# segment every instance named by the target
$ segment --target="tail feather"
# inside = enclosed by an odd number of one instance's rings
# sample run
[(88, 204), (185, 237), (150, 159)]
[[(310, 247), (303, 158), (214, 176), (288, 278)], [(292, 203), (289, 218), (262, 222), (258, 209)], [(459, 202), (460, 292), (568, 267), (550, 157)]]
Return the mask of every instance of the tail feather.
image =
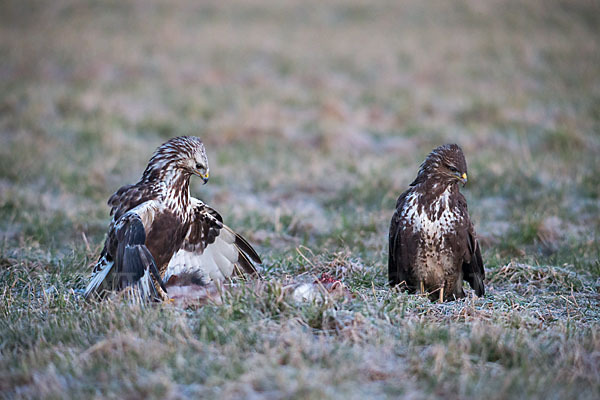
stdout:
[(95, 272), (92, 277), (86, 288), (84, 293), (84, 297), (86, 300), (93, 296), (103, 297), (105, 289), (108, 289), (108, 277), (113, 269), (114, 265), (114, 262), (109, 262), (104, 259), (100, 261), (105, 263), (105, 265)]
[(142, 277), (132, 284), (125, 288), (124, 294), (134, 303), (145, 304), (148, 300), (152, 300), (156, 301), (161, 300), (161, 298), (155, 285), (153, 279), (151, 275), (150, 270), (147, 269)]
[(143, 246), (138, 246), (138, 251), (139, 257), (144, 267), (144, 278), (150, 272), (149, 278), (146, 278), (152, 280), (152, 277), (156, 283), (160, 286), (162, 290), (166, 292), (166, 288), (164, 283), (161, 277), (153, 257), (148, 249), (145, 245)]
[(150, 300), (161, 299), (156, 288), (154, 282), (166, 293), (166, 289), (158, 271), (154, 258), (145, 244), (146, 237), (144, 227), (139, 216), (135, 214), (131, 214), (124, 219), (122, 226), (117, 229), (117, 239), (119, 240), (116, 251), (116, 267), (115, 272), (117, 280), (116, 289), (121, 290), (130, 287), (137, 291), (142, 298)]
[(95, 294), (100, 298), (104, 297), (107, 291), (129, 289), (139, 297), (146, 300), (153, 300), (160, 299), (159, 288), (166, 293), (166, 289), (159, 273), (154, 259), (145, 244), (145, 235), (144, 228), (139, 216), (133, 214), (124, 217), (122, 225), (116, 231), (117, 246), (113, 261), (107, 261), (106, 248), (95, 270), (97, 271), (93, 276), (85, 292), (86, 299)]
[(119, 271), (117, 272), (118, 278), (117, 290), (121, 290), (130, 287), (133, 292), (142, 299), (149, 300), (160, 300), (160, 296), (154, 282), (166, 293), (166, 289), (155, 264), (154, 260), (146, 245), (126, 245), (122, 255)]
[[(158, 273), (153, 271), (151, 267), (146, 268), (142, 276), (134, 281), (128, 281), (124, 284), (120, 283), (124, 275), (129, 275), (115, 272), (114, 263), (110, 262), (95, 274), (93, 276), (85, 290), (84, 297), (87, 300), (94, 298), (102, 299), (106, 296), (107, 292), (115, 290), (126, 289), (128, 295), (134, 302), (150, 300), (160, 300), (161, 297), (154, 283), (160, 286), (166, 292), (163, 282), (155, 278)], [(140, 251), (142, 258), (144, 255)]]

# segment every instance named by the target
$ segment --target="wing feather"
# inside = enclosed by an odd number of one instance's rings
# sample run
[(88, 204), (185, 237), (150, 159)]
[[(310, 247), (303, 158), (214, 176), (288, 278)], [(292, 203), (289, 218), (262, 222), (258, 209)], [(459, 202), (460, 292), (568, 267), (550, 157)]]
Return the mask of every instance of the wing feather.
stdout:
[(479, 297), (484, 296), (485, 292), (484, 280), (485, 276), (484, 265), (481, 254), (480, 246), (475, 233), (474, 227), (469, 217), (466, 200), (462, 194), (459, 194), (458, 199), (459, 203), (458, 203), (462, 213), (466, 219), (466, 229), (466, 243), (462, 242), (464, 247), (462, 269), (464, 278)]
[(473, 228), (471, 224), (467, 237), (468, 253), (469, 257), (465, 257), (462, 265), (463, 275), (465, 279), (475, 291), (476, 295), (480, 297), (485, 295), (485, 287), (483, 282), (485, 278), (484, 266), (481, 254), (480, 246)]
[(146, 231), (141, 214), (147, 208), (140, 208), (126, 213), (119, 218), (110, 230), (100, 261), (85, 292), (85, 299), (94, 296), (103, 298), (108, 290), (119, 290), (129, 287), (135, 288), (139, 293), (140, 297), (146, 299), (160, 299), (159, 294), (153, 282), (155, 282), (165, 291), (165, 287), (161, 279), (154, 259), (145, 244), (146, 236)]
[[(247, 255), (243, 252), (238, 253), (240, 256), (238, 261), (236, 265), (240, 265), (239, 266), (243, 272), (251, 274), (258, 274), (258, 272), (255, 268), (251, 261), (249, 260)], [(240, 272), (242, 271), (237, 271)]]
[(258, 275), (258, 272), (248, 257), (258, 264), (262, 261), (254, 249), (245, 239), (223, 224), (221, 216), (214, 210), (197, 199), (193, 199), (194, 213), (194, 219), (182, 246), (171, 259), (164, 276), (164, 280), (170, 284), (183, 284), (187, 282), (206, 284), (212, 280), (225, 280), (241, 272)]
[[(261, 264), (262, 262), (260, 257), (248, 242), (240, 235), (234, 232), (235, 236), (235, 243), (240, 250), (244, 253), (248, 255), (255, 263)], [(229, 229), (228, 226), (227, 229)]]
[(408, 234), (405, 230), (404, 222), (401, 217), (403, 209), (407, 206), (406, 202), (408, 191), (406, 191), (398, 198), (395, 212), (390, 223), (389, 240), (388, 270), (389, 282), (390, 286), (393, 287), (402, 284), (406, 285), (411, 291), (412, 287), (410, 277), (410, 267), (411, 269), (409, 254), (410, 249), (406, 245), (408, 241)]

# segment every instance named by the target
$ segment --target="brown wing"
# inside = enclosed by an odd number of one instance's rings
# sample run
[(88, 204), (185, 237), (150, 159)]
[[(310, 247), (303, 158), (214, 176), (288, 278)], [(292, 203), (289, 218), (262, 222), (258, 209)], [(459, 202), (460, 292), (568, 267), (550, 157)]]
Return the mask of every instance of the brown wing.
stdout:
[(418, 239), (418, 234), (413, 232), (413, 230), (401, 216), (404, 208), (408, 206), (407, 199), (410, 189), (398, 198), (395, 211), (390, 224), (389, 239), (388, 273), (390, 287), (401, 284), (405, 285), (412, 293), (416, 288), (416, 284), (412, 278), (412, 267), (416, 255)]
[(164, 276), (164, 281), (170, 284), (179, 284), (188, 283), (205, 284), (212, 280), (221, 280), (229, 278), (234, 274), (245, 273), (252, 275), (259, 275), (252, 261), (261, 264), (261, 259), (252, 247), (245, 239), (223, 224), (221, 216), (213, 209), (194, 199), (194, 217), (182, 246), (176, 254), (171, 258)]
[(463, 248), (463, 261), (462, 265), (463, 277), (475, 291), (477, 295), (481, 297), (485, 294), (485, 288), (484, 283), (485, 275), (484, 266), (481, 254), (480, 246), (478, 241), (476, 235), (473, 225), (470, 220), (467, 207), (467, 203), (462, 194), (459, 194), (459, 206), (465, 219), (465, 223), (466, 235), (462, 236), (465, 238), (465, 242), (460, 244)]
[(102, 298), (107, 291), (120, 290), (131, 286), (141, 299), (161, 299), (154, 282), (155, 282), (165, 290), (154, 259), (145, 244), (146, 236), (146, 231), (141, 218), (147, 210), (143, 205), (123, 215), (111, 228), (101, 257), (92, 274), (92, 278), (85, 291), (85, 298), (96, 297)]

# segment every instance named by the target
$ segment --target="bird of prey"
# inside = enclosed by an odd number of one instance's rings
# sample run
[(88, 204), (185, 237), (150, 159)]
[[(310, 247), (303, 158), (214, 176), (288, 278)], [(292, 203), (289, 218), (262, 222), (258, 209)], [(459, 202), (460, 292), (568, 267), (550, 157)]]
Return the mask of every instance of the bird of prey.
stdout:
[(168, 286), (173, 283), (182, 282), (204, 285), (213, 280), (224, 280), (236, 273), (258, 274), (253, 262), (261, 264), (260, 257), (246, 240), (223, 223), (222, 217), (212, 208), (190, 195), (189, 185), (192, 175), (198, 176), (206, 183), (209, 178), (209, 166), (203, 143), (198, 137), (182, 136), (168, 140), (155, 151), (138, 183), (121, 187), (107, 200), (111, 210), (112, 219), (105, 244), (85, 292), (85, 297), (103, 298), (108, 292), (126, 289), (138, 299), (153, 300), (168, 300)]
[(478, 296), (483, 296), (485, 292), (484, 283), (485, 274), (480, 248), (473, 225), (470, 220), (465, 199), (459, 190), (459, 184), (467, 184), (467, 164), (462, 150), (457, 144), (447, 144), (434, 149), (423, 162), (414, 181), (410, 184), (410, 188), (400, 195), (390, 224), (388, 273), (390, 286), (400, 285), (411, 293), (427, 293), (431, 300), (447, 301), (464, 297), (463, 279), (468, 282)]

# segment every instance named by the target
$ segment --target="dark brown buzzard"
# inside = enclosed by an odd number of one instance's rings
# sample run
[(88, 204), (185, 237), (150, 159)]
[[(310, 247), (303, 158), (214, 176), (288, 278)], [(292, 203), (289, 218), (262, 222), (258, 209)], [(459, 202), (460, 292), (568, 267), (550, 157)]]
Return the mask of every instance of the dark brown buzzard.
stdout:
[(204, 285), (213, 280), (224, 280), (238, 272), (257, 273), (252, 261), (261, 263), (260, 258), (247, 241), (224, 224), (221, 216), (213, 209), (190, 195), (189, 186), (191, 175), (198, 175), (206, 184), (209, 176), (209, 168), (204, 146), (199, 138), (183, 136), (171, 139), (159, 147), (151, 158), (139, 182), (133, 185), (124, 186), (111, 196), (108, 203), (111, 208), (112, 219), (105, 245), (85, 292), (85, 297), (104, 297), (107, 292), (129, 288), (131, 293), (138, 299), (168, 300), (168, 284), (183, 282)]
[(428, 293), (431, 300), (447, 301), (465, 296), (463, 289), (463, 279), (468, 282), (478, 296), (483, 296), (485, 292), (483, 280), (485, 275), (480, 249), (473, 226), (469, 218), (466, 200), (459, 190), (459, 183), (465, 184), (467, 180), (467, 164), (461, 148), (455, 144), (447, 144), (434, 149), (426, 158), (410, 188), (399, 196), (391, 223), (389, 237), (389, 282), (391, 286), (401, 285), (411, 293)]

